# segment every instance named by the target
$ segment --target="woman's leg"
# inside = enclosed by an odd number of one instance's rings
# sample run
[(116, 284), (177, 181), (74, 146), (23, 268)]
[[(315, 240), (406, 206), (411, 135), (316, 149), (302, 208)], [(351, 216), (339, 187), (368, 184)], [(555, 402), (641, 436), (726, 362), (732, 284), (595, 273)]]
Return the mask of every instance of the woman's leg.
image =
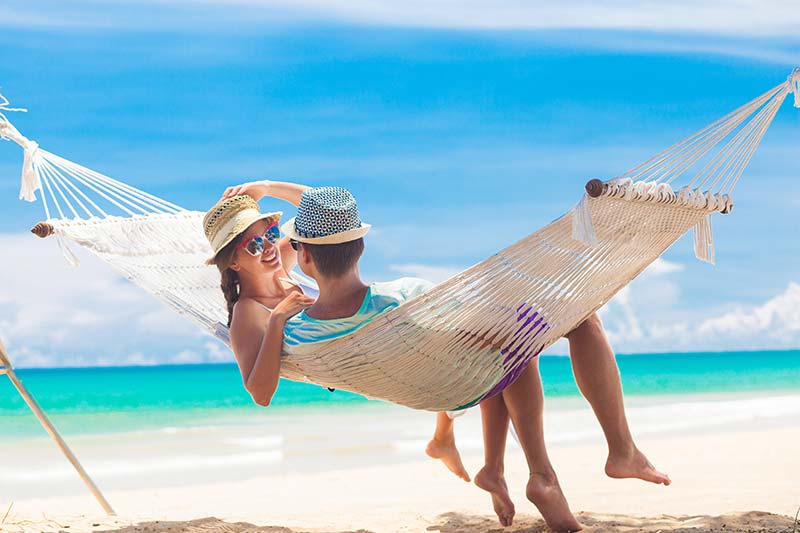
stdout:
[(608, 476), (615, 478), (638, 478), (647, 481), (669, 485), (671, 481), (667, 475), (656, 470), (641, 451), (636, 446), (631, 435), (624, 408), (622, 388), (619, 371), (613, 351), (603, 329), (602, 323), (597, 315), (593, 314), (566, 336), (569, 342), (571, 359), (574, 375), (579, 388), (590, 404), (603, 430), (608, 444), (609, 454), (605, 469)]
[(548, 458), (543, 435), (543, 411), (544, 397), (539, 373), (538, 358), (530, 362), (520, 377), (501, 394), (522, 447), (528, 464), (530, 475), (526, 491), (527, 497), (539, 510), (550, 528), (556, 531), (578, 531), (582, 527), (572, 514), (561, 489), (555, 472)]
[(440, 459), (448, 469), (466, 482), (470, 482), (470, 477), (465, 468), (455, 443), (454, 432), (454, 421), (444, 412), (437, 413), (435, 433), (433, 437), (426, 447), (426, 454), (432, 458)]
[(480, 405), (482, 420), (485, 462), (484, 467), (475, 475), (475, 484), (491, 494), (494, 509), (502, 525), (509, 527), (512, 523), (515, 512), (514, 505), (509, 495), (507, 486), (504, 476), (504, 459), (509, 423), (508, 411), (501, 394), (483, 401)]

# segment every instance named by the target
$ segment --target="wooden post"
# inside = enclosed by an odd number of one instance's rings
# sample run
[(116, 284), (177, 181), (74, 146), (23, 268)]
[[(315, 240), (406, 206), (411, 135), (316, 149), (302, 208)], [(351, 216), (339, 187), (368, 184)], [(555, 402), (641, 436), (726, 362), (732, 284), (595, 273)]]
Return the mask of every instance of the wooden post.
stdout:
[(91, 479), (51, 422), (15, 373), (10, 360), (1, 341), (0, 342), (0, 375), (6, 374), (9, 378), (19, 393), (38, 419), (44, 428), (55, 441), (60, 449), (77, 471), (79, 475), (107, 514), (111, 516), (117, 516), (98, 488)]

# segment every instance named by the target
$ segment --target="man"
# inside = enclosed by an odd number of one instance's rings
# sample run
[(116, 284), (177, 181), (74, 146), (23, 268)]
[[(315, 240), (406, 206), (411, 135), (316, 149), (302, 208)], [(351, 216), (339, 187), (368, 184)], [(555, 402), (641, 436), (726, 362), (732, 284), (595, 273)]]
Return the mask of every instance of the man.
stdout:
[[(310, 343), (323, 342), (352, 333), (381, 313), (425, 292), (433, 286), (430, 282), (412, 277), (387, 282), (367, 284), (361, 280), (358, 265), (364, 250), (363, 238), (371, 227), (361, 221), (355, 199), (347, 190), (336, 187), (322, 187), (305, 190), (296, 216), (281, 227), (298, 253), (298, 265), (304, 273), (317, 281), (320, 293), (314, 304), (286, 322), (284, 350), (290, 355), (295, 351), (308, 351)], [(514, 425), (529, 465), (530, 477), (526, 490), (527, 497), (537, 506), (550, 527), (558, 531), (574, 531), (582, 528), (570, 511), (544, 447), (542, 420), (543, 394), (536, 364), (530, 364), (520, 377), (500, 394), (481, 403), (483, 421), (486, 464), (476, 477), (476, 484), (491, 493), (496, 512), (504, 525), (510, 525), (514, 512), (503, 474), (503, 458), (509, 418)], [(634, 444), (625, 416), (620, 379), (613, 353), (597, 316), (593, 314), (568, 335), (575, 376), (580, 389), (591, 405), (604, 431), (610, 449), (605, 472), (615, 478), (635, 477), (668, 486), (670, 478), (656, 470)], [(463, 478), (468, 479), (455, 446), (451, 419), (440, 413), (435, 436), (428, 448), (429, 455), (442, 459), (449, 468)]]

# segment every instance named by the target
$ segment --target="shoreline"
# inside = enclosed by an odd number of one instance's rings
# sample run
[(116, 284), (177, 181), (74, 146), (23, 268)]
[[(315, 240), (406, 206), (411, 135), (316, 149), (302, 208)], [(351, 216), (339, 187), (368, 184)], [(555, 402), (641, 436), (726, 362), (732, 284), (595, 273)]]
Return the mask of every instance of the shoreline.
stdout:
[[(136, 409), (101, 409), (84, 412), (61, 412), (57, 409), (45, 410), (64, 435), (74, 438), (109, 435), (122, 435), (174, 430), (178, 431), (196, 427), (233, 426), (252, 423), (257, 420), (268, 423), (272, 420), (296, 416), (310, 416), (336, 414), (369, 416), (381, 413), (411, 412), (424, 413), (378, 400), (362, 400), (364, 401), (320, 402), (271, 406), (267, 409), (254, 406), (172, 408), (168, 407)], [(655, 407), (671, 404), (742, 401), (765, 398), (800, 396), (800, 388), (785, 388), (757, 389), (741, 391), (707, 391), (672, 393), (625, 394), (626, 407)], [(5, 432), (0, 438), (0, 445), (29, 439), (33, 440), (47, 437), (27, 406), (18, 412), (0, 414), (0, 423), (6, 423), (17, 422), (27, 425), (26, 432), (14, 433)], [(586, 408), (586, 401), (580, 394), (560, 395), (549, 395), (545, 394), (546, 411), (580, 410)], [(146, 425), (127, 424), (118, 429), (108, 425), (101, 426), (102, 430), (90, 429), (72, 421), (80, 419), (127, 417), (125, 416), (147, 418)], [(164, 419), (152, 420), (155, 415), (166, 415)]]

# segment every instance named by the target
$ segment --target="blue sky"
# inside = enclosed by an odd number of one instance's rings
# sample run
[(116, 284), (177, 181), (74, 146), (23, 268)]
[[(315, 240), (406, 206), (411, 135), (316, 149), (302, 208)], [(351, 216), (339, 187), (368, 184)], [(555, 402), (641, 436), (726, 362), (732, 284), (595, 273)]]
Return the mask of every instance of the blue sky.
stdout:
[[(205, 210), (226, 186), (255, 178), (294, 180), (312, 185), (348, 186), (358, 197), (363, 218), (374, 225), (363, 267), (364, 278), (375, 280), (410, 274), (440, 279), (478, 261), (551, 221), (577, 202), (589, 177), (612, 178), (781, 82), (800, 61), (799, 16), (786, 2), (737, 2), (677, 3), (669, 10), (643, 2), (577, 3), (568, 8), (555, 3), (427, 3), (234, 1), (118, 3), (11, 2), (0, 8), (1, 91), (15, 104), (31, 111), (10, 117), (22, 132), (53, 152), (192, 209)], [(689, 239), (682, 240), (603, 312), (612, 337), (619, 351), (786, 348), (800, 346), (800, 294), (796, 229), (800, 112), (786, 102), (736, 190), (734, 215), (715, 218), (716, 268), (695, 261)], [(41, 205), (17, 201), (22, 153), (16, 145), (0, 142), (0, 237), (6, 249), (0, 304), (0, 333), (22, 366), (231, 360), (229, 355), (100, 266), (87, 261), (76, 272), (60, 265), (55, 245), (25, 236), (26, 229), (42, 218)], [(264, 208), (283, 207), (265, 200)]]

